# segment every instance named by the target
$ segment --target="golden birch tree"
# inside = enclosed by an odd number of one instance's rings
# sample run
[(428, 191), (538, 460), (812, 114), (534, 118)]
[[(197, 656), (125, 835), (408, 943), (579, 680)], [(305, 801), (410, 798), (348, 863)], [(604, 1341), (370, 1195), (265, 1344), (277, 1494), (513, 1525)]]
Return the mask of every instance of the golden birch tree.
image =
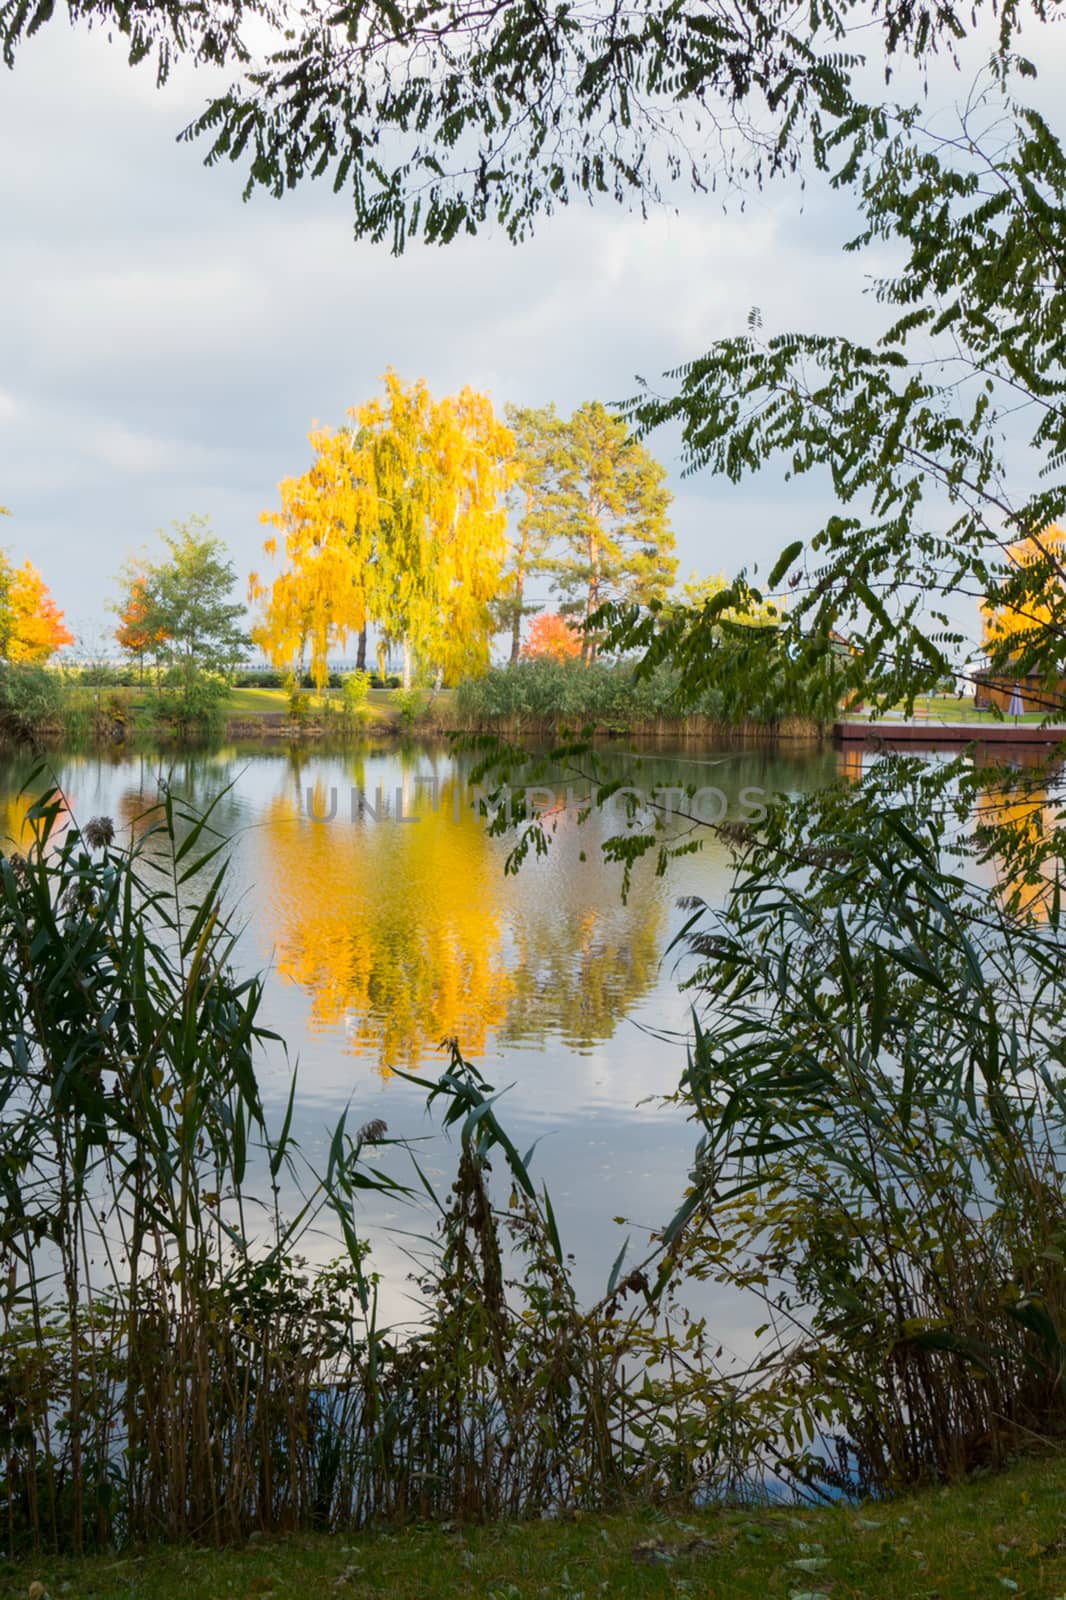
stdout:
[(249, 599), (262, 607), (261, 619), (253, 630), (253, 638), (277, 667), (302, 671), (308, 650), (312, 675), (320, 688), (326, 684), (330, 649), (343, 645), (350, 633), (362, 634), (367, 625), (374, 574), (375, 538), (367, 513), (368, 489), (362, 478), (361, 441), (353, 430), (313, 429), (308, 438), (315, 456), (309, 471), (279, 484), (280, 509), (262, 512), (260, 520), (278, 530), (263, 546), (272, 559), (279, 557), (279, 534), (286, 566), (269, 585), (251, 573)]
[(403, 654), (403, 687), (410, 687), (414, 666), (438, 680), (485, 670), (493, 624), (491, 604), (498, 592), (507, 552), (505, 493), (513, 475), (513, 437), (496, 417), (488, 397), (469, 388), (435, 402), (423, 379), (407, 386), (391, 369), (384, 375), (385, 395), (354, 411), (364, 440), (363, 457), (378, 559), (373, 618), (379, 629), (381, 651), (397, 646)]
[(1020, 661), (1035, 649), (1045, 648), (1052, 640), (1059, 641), (1055, 653), (1061, 656), (1066, 630), (1066, 533), (1054, 522), (1038, 533), (1010, 543), (1005, 550), (1006, 570), (998, 584), (993, 587), (981, 607), (984, 645), (1004, 665), (1010, 657)]
[[(255, 637), (276, 664), (293, 667), (308, 649), (316, 681), (325, 682), (329, 650), (373, 622), (378, 632), (379, 658), (395, 647), (403, 651), (403, 684), (408, 688), (415, 667), (436, 679), (485, 669), (493, 623), (491, 604), (497, 593), (508, 547), (503, 496), (511, 480), (513, 443), (509, 430), (496, 418), (489, 398), (469, 388), (437, 402), (422, 379), (408, 386), (390, 369), (384, 376), (385, 394), (349, 412), (351, 427), (344, 431), (317, 430), (310, 437), (316, 460), (307, 474), (281, 484), (281, 510), (262, 514), (283, 536), (286, 568), (268, 587), (253, 573), (250, 596), (265, 608)], [(276, 537), (266, 543), (269, 556), (280, 554)]]

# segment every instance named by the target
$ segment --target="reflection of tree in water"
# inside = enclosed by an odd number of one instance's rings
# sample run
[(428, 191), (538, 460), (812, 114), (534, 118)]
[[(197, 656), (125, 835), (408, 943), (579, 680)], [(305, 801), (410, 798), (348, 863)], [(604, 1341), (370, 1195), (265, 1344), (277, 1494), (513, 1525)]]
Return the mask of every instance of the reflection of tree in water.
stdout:
[[(336, 822), (311, 822), (292, 798), (275, 799), (255, 836), (264, 844), (279, 974), (309, 991), (313, 1026), (345, 1029), (351, 1053), (372, 1056), (383, 1066), (415, 1067), (444, 1037), (456, 1035), (470, 1054), (483, 1052), (490, 1033), (512, 1043), (543, 1040), (554, 1033), (579, 1046), (609, 1038), (629, 1007), (655, 984), (663, 921), (662, 890), (650, 872), (638, 874), (627, 906), (618, 901), (618, 871), (605, 872), (592, 836), (565, 824), (549, 861), (530, 866), (515, 880), (502, 873), (506, 844), (488, 838), (482, 822), (466, 805), (466, 792), (450, 778), (442, 780), (437, 811), (427, 790), (409, 785), (403, 809), (421, 818), (417, 824), (350, 822), (347, 792), (339, 796)], [(331, 784), (318, 784), (312, 793), (316, 816), (328, 815)], [(375, 787), (355, 768), (354, 781), (373, 802)]]
[(992, 858), (1003, 900), (1014, 912), (1040, 922), (1047, 921), (1058, 881), (1058, 867), (1062, 847), (1059, 818), (1061, 791), (1055, 784), (1063, 768), (1049, 765), (1043, 751), (1022, 748), (1005, 769), (1002, 765), (995, 774), (990, 774), (977, 805), (977, 828), (995, 826), (998, 850)]
[(501, 1038), (508, 1043), (540, 1042), (557, 1034), (569, 1045), (584, 1049), (609, 1039), (630, 1009), (652, 989), (657, 980), (663, 921), (663, 906), (654, 896), (634, 893), (621, 915), (616, 908), (585, 904), (571, 912), (556, 906), (519, 917), (513, 936), (515, 949), (514, 990)]
[[(24, 851), (33, 839), (33, 829), (26, 818), (35, 796), (6, 792), (0, 798), (0, 853), (6, 854), (10, 851)], [(61, 816), (59, 826), (61, 830), (66, 826), (66, 818)]]
[[(375, 1056), (383, 1067), (413, 1067), (446, 1036), (456, 1035), (470, 1054), (483, 1051), (487, 1034), (505, 1018), (513, 984), (502, 949), (501, 904), (504, 885), (500, 861), (476, 817), (464, 812), (454, 821), (451, 784), (443, 784), (439, 811), (433, 812), (428, 792), (411, 789), (404, 810), (421, 818), (417, 824), (349, 822), (345, 810), (335, 824), (311, 822), (290, 799), (278, 799), (268, 808), (257, 836), (264, 845), (274, 917), (278, 972), (310, 992), (314, 1026), (334, 1028), (344, 1024), (352, 1053)], [(316, 814), (324, 816), (329, 797), (320, 786), (314, 797)]]

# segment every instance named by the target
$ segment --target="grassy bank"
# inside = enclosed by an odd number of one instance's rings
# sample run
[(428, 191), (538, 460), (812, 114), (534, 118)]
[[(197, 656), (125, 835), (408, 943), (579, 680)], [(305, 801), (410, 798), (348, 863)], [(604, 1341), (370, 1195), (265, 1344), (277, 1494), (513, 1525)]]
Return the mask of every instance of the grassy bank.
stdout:
[[(561, 695), (556, 709), (478, 710), (465, 686), (459, 690), (413, 691), (371, 689), (358, 716), (346, 715), (340, 695), (304, 693), (295, 717), (289, 693), (281, 688), (233, 687), (217, 705), (217, 731), (230, 738), (307, 739), (385, 735), (402, 732), (469, 733), (490, 732), (504, 738), (552, 738), (563, 728), (592, 728), (598, 735), (709, 743), (818, 743), (826, 730), (814, 719), (792, 716), (771, 721), (752, 719), (733, 724), (699, 711), (682, 716), (616, 700), (608, 705), (573, 703)], [(152, 731), (147, 691), (122, 686), (97, 696), (87, 689), (72, 690), (74, 711), (81, 710), (81, 722), (103, 740), (132, 739)]]
[(206, 1551), (183, 1547), (84, 1560), (29, 1561), (0, 1567), (0, 1596), (14, 1596), (71, 1594), (81, 1600), (220, 1600), (224, 1597), (330, 1595), (401, 1600), (438, 1596), (474, 1596), (495, 1600), (548, 1596), (629, 1598), (696, 1594), (709, 1600), (797, 1600), (798, 1596), (856, 1600), (987, 1600), (998, 1595), (1044, 1600), (1066, 1594), (1066, 1457), (1022, 1462), (1003, 1474), (872, 1506), (665, 1513), (652, 1509), (567, 1520), (431, 1528), (331, 1538), (254, 1539), (243, 1549)]
[[(393, 689), (369, 689), (364, 703), (353, 713), (338, 693), (303, 692), (295, 702), (285, 689), (246, 686), (230, 688), (213, 706), (200, 731), (201, 736), (281, 738), (354, 737), (407, 731), (415, 727), (442, 731), (450, 722), (451, 690), (405, 692)], [(75, 685), (67, 687), (61, 708), (35, 726), (39, 737), (109, 743), (173, 736), (176, 730), (169, 723), (167, 708), (154, 704), (150, 688), (124, 685), (100, 690)], [(182, 730), (186, 736), (198, 736), (195, 726)]]

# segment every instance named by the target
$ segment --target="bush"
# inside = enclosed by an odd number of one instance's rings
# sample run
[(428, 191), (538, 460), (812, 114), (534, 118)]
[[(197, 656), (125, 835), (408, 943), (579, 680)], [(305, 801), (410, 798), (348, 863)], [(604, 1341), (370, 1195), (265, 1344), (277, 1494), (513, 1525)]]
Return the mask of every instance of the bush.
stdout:
[(223, 674), (204, 671), (193, 666), (171, 668), (158, 684), (147, 692), (144, 707), (144, 716), (152, 730), (179, 739), (208, 737), (220, 733), (224, 720), (224, 703), (231, 687)]
[(674, 676), (663, 668), (642, 679), (637, 678), (632, 664), (624, 663), (562, 661), (540, 657), (493, 669), (480, 678), (462, 681), (457, 688), (456, 710), (459, 717), (468, 720), (582, 725), (588, 723), (621, 728), (633, 721), (678, 715)]
[(234, 676), (234, 687), (241, 688), (279, 689), (285, 687), (288, 680), (286, 676), (276, 669), (241, 669)]
[(761, 1344), (737, 1389), (737, 1414), (754, 1449), (770, 1438), (790, 1471), (838, 1490), (877, 1493), (1005, 1462), (1023, 1440), (1066, 1432), (1066, 1197), (1066, 1076), (1062, 1069), (1062, 916), (1057, 888), (1039, 919), (1021, 918), (944, 869), (960, 807), (981, 791), (972, 773), (892, 759), (871, 770), (861, 788), (826, 791), (773, 808), (763, 836), (745, 840), (746, 872), (722, 911), (697, 906), (702, 922), (689, 934), (707, 1004), (682, 1088), (704, 1130), (692, 1201), (713, 1225), (695, 1227), (688, 1240), (686, 1272), (750, 1289), (763, 1305)]
[(288, 697), (288, 712), (290, 720), (296, 725), (301, 727), (307, 724), (311, 718), (311, 702), (309, 694), (299, 685), (294, 684), (289, 688)]
[(805, 709), (785, 693), (783, 680), (773, 677), (747, 697), (737, 688), (736, 656), (723, 647), (719, 664), (711, 662), (698, 691), (683, 696), (679, 672), (662, 663), (639, 675), (634, 662), (598, 660), (588, 665), (577, 660), (527, 659), (492, 669), (481, 678), (464, 680), (457, 688), (456, 711), (460, 719), (477, 724), (496, 721), (524, 725), (594, 725), (603, 729), (623, 731), (634, 724), (696, 715), (727, 723), (750, 720), (772, 724), (785, 715), (800, 713)]
[(0, 733), (19, 739), (29, 739), (40, 733), (57, 732), (61, 728), (65, 700), (63, 682), (58, 672), (43, 666), (19, 663), (0, 662)]
[[(239, 669), (233, 679), (234, 687), (243, 688), (280, 689), (289, 687), (296, 675), (292, 672), (284, 672), (277, 669), (267, 668), (265, 669)], [(300, 676), (300, 687), (310, 691), (318, 688), (313, 676), (308, 670)], [(342, 687), (343, 679), (338, 672), (330, 672), (324, 687), (335, 689)]]
[(345, 709), (352, 712), (365, 707), (371, 685), (370, 675), (365, 671), (357, 669), (345, 677), (342, 687), (342, 698)]
[(400, 725), (406, 729), (410, 729), (425, 712), (427, 707), (427, 698), (424, 691), (412, 688), (405, 690), (401, 689), (396, 691), (395, 699), (398, 708)]

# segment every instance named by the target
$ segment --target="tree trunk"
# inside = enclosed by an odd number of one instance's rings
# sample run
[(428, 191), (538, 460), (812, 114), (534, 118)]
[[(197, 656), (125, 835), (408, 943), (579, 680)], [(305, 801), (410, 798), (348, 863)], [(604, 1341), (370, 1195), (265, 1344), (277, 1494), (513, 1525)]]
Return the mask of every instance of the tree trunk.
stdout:
[(367, 644), (367, 636), (368, 630), (365, 623), (359, 634), (358, 639), (357, 661), (356, 666), (358, 671), (366, 671)]
[(510, 661), (512, 665), (518, 661), (520, 653), (521, 641), (522, 604), (524, 593), (524, 575), (521, 571), (516, 574), (515, 607), (512, 623), (512, 635)]
[[(589, 565), (589, 579), (585, 617), (586, 623), (599, 605), (600, 571), (599, 566), (599, 544), (594, 534), (590, 532), (587, 545)], [(596, 643), (589, 634), (585, 633), (582, 640), (581, 659), (584, 664), (590, 664), (596, 657)]]
[(408, 691), (411, 687), (412, 673), (412, 661), (410, 641), (408, 637), (404, 636), (402, 643), (403, 656), (402, 673), (402, 688)]

